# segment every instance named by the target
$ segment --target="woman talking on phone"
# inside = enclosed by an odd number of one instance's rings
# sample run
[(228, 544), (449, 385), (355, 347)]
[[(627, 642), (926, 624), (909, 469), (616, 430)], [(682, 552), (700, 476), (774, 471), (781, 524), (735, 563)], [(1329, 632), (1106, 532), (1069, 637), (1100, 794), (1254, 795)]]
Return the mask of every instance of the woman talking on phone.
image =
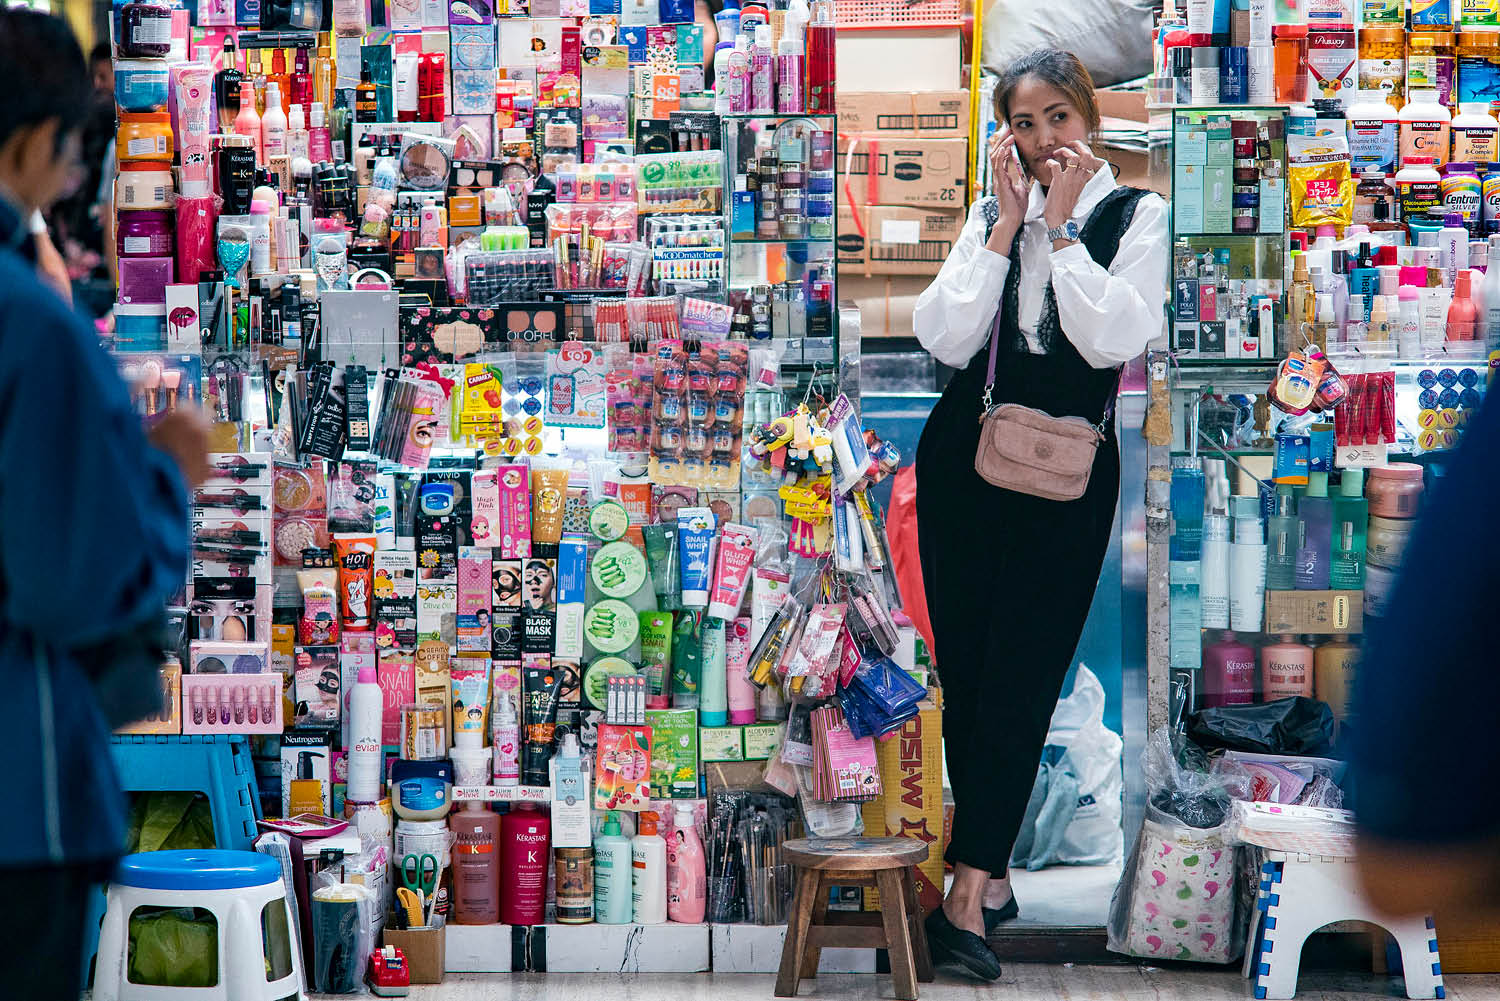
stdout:
[[(916, 455), (919, 546), (937, 665), (944, 688), (944, 739), (956, 813), (946, 857), (956, 872), (947, 899), (926, 921), (935, 956), (988, 981), (1000, 977), (1000, 963), (984, 942), (987, 931), (1018, 912), (1005, 874), (1027, 804), (1051, 716), (1088, 614), (1111, 531), (1119, 487), (1119, 458), (1111, 417), (1120, 369), (1163, 330), (1168, 268), (1166, 205), (1158, 195), (1116, 184), (1110, 167), (1088, 147), (1100, 119), (1090, 75), (1074, 54), (1043, 49), (1017, 60), (1001, 76), (994, 94), (996, 117), (1004, 126), (988, 150), (995, 194), (976, 203), (951, 253), (916, 305), (913, 330), (924, 347), (942, 363), (957, 369), (927, 421)], [(998, 487), (975, 471), (983, 415), (1008, 402), (1058, 417), (1080, 417), (1103, 433), (1093, 456), (1073, 454), (1088, 482), (1076, 499), (1047, 499), (1023, 478)], [(1053, 440), (1024, 438), (1043, 479), (1064, 464), (1049, 461)]]

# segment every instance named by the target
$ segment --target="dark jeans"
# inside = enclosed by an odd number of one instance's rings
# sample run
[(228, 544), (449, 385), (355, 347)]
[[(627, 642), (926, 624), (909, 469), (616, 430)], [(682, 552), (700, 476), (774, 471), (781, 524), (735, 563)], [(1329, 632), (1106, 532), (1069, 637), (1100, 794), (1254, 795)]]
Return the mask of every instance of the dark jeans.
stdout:
[(5, 987), (0, 993), (16, 1001), (76, 1001), (82, 990), (82, 956), (86, 915), (91, 894), (107, 876), (109, 868), (96, 865), (67, 865), (54, 867), (0, 868), (0, 883), (6, 890), (5, 906), (0, 911), (0, 939), (9, 954)]

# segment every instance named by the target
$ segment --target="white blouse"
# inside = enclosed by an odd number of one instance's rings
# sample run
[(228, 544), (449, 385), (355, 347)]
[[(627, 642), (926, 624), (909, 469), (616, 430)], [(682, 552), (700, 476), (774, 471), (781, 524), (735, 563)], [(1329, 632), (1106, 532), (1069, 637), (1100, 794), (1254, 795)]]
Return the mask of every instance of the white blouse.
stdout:
[[(1039, 183), (1033, 182), (1021, 236), (1021, 271), (1018, 323), (1032, 353), (1043, 351), (1035, 331), (1040, 320), (1046, 283), (1052, 281), (1062, 330), (1085, 361), (1094, 368), (1112, 368), (1136, 358), (1163, 330), (1169, 271), (1167, 204), (1155, 193), (1141, 198), (1109, 270), (1099, 267), (1081, 242), (1053, 252), (1043, 217), (1045, 195)], [(912, 326), (919, 341), (938, 361), (962, 369), (986, 342), (1006, 281), (1011, 260), (985, 247), (986, 223), (981, 204), (975, 203), (959, 237), (932, 284), (917, 299)], [(1102, 168), (1083, 188), (1072, 219), (1081, 227), (1097, 203), (1117, 186), (1110, 171)]]

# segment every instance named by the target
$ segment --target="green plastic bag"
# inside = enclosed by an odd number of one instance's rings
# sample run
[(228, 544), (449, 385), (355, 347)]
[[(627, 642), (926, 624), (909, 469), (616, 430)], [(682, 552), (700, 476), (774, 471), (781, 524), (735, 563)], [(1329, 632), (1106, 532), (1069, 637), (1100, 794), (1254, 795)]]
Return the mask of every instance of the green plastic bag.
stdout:
[(209, 802), (203, 794), (194, 792), (145, 792), (133, 796), (125, 849), (129, 853), (163, 850), (181, 850), (215, 848), (216, 844)]
[(218, 924), (212, 913), (202, 908), (172, 908), (140, 907), (131, 914), (129, 925), (128, 980), (135, 984), (186, 988), (215, 986), (218, 982)]

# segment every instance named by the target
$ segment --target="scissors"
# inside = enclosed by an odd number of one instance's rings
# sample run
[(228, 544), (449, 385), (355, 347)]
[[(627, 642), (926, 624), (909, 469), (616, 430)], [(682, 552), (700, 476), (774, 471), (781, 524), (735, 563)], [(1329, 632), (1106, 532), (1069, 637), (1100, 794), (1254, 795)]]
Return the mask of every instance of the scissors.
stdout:
[(419, 894), (424, 901), (430, 898), (436, 890), (439, 867), (437, 859), (433, 854), (406, 854), (401, 861), (401, 882), (404, 887)]

